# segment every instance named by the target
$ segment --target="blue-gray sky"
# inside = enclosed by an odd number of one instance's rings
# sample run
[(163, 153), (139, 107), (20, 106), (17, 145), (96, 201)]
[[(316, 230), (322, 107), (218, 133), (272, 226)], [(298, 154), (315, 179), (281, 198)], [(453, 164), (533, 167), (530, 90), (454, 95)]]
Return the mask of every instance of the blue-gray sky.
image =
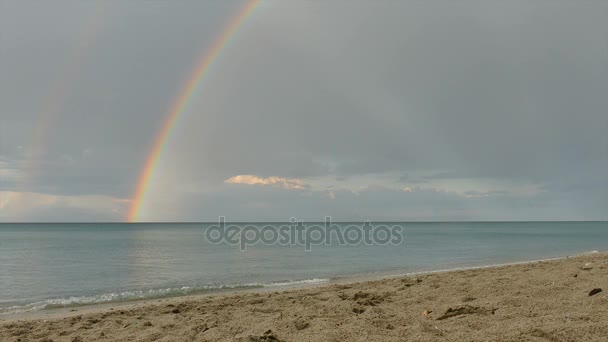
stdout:
[[(147, 194), (139, 219), (149, 221), (212, 221), (221, 215), (230, 220), (260, 221), (321, 220), (328, 214), (336, 220), (608, 220), (608, 1), (469, 1), (265, 0), (240, 28), (214, 64), (175, 127)], [(242, 6), (245, 1), (62, 1), (44, 2), (7, 0), (0, 2), (0, 221), (123, 221), (126, 217), (139, 174), (169, 107), (206, 51)]]

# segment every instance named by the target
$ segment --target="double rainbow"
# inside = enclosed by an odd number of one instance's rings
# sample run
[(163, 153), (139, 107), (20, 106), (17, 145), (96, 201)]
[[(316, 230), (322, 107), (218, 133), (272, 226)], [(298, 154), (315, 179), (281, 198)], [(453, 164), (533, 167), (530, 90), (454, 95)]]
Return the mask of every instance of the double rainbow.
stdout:
[(169, 110), (159, 133), (156, 137), (137, 182), (136, 190), (127, 217), (127, 221), (132, 222), (137, 221), (151, 181), (157, 166), (172, 132), (179, 118), (186, 108), (189, 101), (193, 94), (197, 92), (209, 70), (214, 63), (218, 58), (223, 50), (237, 32), (239, 28), (244, 22), (255, 10), (262, 0), (248, 0), (245, 4), (214, 42), (210, 49), (203, 55), (197, 67), (173, 103)]

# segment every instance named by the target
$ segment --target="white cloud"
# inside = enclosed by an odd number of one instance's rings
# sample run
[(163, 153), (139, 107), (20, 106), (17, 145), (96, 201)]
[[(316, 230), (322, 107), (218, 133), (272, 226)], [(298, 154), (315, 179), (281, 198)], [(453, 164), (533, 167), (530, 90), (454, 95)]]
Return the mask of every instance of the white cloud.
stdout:
[(260, 185), (267, 185), (285, 188), (286, 189), (303, 189), (305, 186), (301, 179), (289, 179), (281, 177), (276, 176), (272, 176), (265, 178), (254, 175), (238, 175), (230, 178), (224, 181), (225, 183), (232, 184)]

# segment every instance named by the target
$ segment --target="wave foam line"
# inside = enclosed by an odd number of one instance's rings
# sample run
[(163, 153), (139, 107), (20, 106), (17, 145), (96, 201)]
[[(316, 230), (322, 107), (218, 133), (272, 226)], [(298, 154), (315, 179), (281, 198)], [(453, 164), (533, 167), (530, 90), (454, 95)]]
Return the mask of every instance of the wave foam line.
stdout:
[(171, 297), (229, 290), (243, 290), (265, 288), (286, 287), (308, 285), (324, 283), (330, 281), (329, 279), (311, 278), (313, 279), (291, 280), (268, 282), (234, 283), (224, 284), (211, 284), (196, 286), (186, 286), (171, 288), (164, 288), (141, 290), (123, 291), (86, 296), (72, 296), (46, 299), (29, 303), (23, 303), (8, 305), (4, 307), (0, 306), (0, 315), (6, 315), (23, 313), (48, 309), (71, 307), (107, 303), (124, 302), (149, 299)]

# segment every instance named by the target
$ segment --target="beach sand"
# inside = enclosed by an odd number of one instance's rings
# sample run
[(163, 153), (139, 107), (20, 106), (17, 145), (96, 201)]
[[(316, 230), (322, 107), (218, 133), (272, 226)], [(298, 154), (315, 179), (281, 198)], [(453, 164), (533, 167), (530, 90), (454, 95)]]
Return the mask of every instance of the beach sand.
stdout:
[[(515, 265), (397, 277), (351, 283), (327, 284), (322, 286), (278, 291), (263, 291), (181, 297), (137, 303), (57, 310), (39, 313), (27, 319), (4, 317), (0, 325), (0, 341), (276, 341), (608, 341), (608, 253), (596, 253), (563, 259)], [(602, 292), (589, 296), (595, 288), (602, 288)]]

